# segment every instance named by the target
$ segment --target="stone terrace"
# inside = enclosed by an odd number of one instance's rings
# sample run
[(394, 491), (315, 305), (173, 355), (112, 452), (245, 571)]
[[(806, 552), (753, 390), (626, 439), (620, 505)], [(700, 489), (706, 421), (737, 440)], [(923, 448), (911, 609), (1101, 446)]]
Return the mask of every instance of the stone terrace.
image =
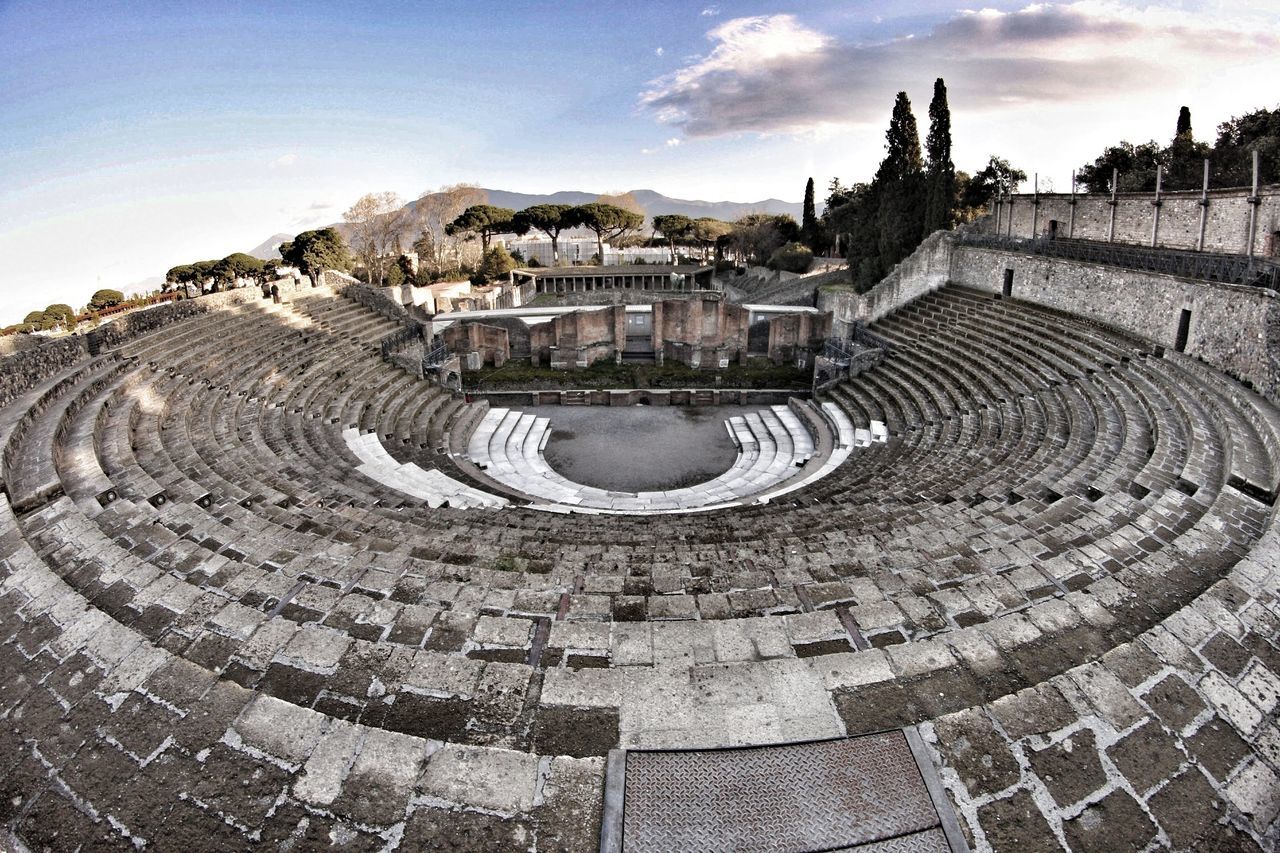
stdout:
[(1059, 314), (949, 286), (884, 318), (873, 329), (895, 347), (887, 361), (830, 394), (856, 427), (887, 423), (889, 442), (857, 450), (830, 475), (767, 505), (661, 517), (555, 515), (522, 508), (435, 508), (364, 476), (342, 431), (374, 432), (394, 458), (484, 488), (455, 458), (485, 413), (382, 362), (377, 343), (395, 324), (321, 288), (280, 306), (244, 304), (185, 321), (54, 373), (0, 410), (5, 493), (0, 503), (0, 825), (30, 849), (589, 850), (598, 847), (606, 753), (614, 748), (730, 746), (829, 738), (918, 724), (972, 847), (981, 850), (1276, 850), (1280, 804), (1280, 609), (1275, 596), (1280, 548), (1272, 521), (1280, 459), (1280, 417), (1270, 404), (1200, 363)]

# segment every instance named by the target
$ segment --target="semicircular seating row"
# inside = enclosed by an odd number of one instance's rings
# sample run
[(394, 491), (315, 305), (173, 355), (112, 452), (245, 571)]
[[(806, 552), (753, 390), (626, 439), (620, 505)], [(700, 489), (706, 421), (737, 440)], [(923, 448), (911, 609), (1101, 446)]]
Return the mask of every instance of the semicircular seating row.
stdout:
[[(489, 477), (535, 500), (530, 509), (559, 512), (642, 514), (718, 510), (750, 502), (762, 503), (824, 477), (845, 461), (852, 449), (854, 428), (843, 411), (828, 403), (820, 411), (795, 399), (788, 404), (730, 417), (723, 422), (738, 451), (732, 466), (714, 479), (688, 487), (661, 491), (627, 492), (602, 489), (573, 482), (556, 472), (543, 456), (550, 433), (550, 418), (504, 408), (489, 409), (469, 439), (468, 456)], [(826, 436), (820, 460), (809, 465), (817, 452), (812, 429)]]
[[(1192, 764), (1202, 730), (1220, 719), (1248, 743), (1277, 709), (1232, 717), (1275, 637), (1263, 637), (1246, 666), (1217, 668), (1209, 643), (1251, 641), (1269, 569), (1252, 551), (1270, 546), (1280, 450), (1280, 421), (1273, 406), (1195, 361), (1071, 318), (950, 287), (912, 303), (874, 326), (895, 348), (884, 364), (834, 389), (832, 401), (858, 430), (885, 423), (889, 441), (862, 448), (825, 476), (770, 502), (686, 516), (551, 515), (512, 503), (499, 513), (432, 505), (432, 494), (490, 491), (460, 460), (484, 412), (383, 364), (375, 341), (395, 327), (357, 305), (320, 290), (282, 306), (251, 305), (196, 317), (65, 371), (0, 410), (5, 496), (0, 496), (1, 755), (21, 764), (10, 778), (77, 805), (14, 811), (19, 833), (58, 823), (63, 846), (157, 838), (160, 826), (197, 826), (229, 847), (290, 835), (304, 815), (314, 830), (427, 847), (423, 828), (461, 820), (517, 828), (547, 848), (581, 849), (597, 827), (579, 806), (601, 787), (603, 754), (617, 746), (708, 746), (817, 738), (938, 720), (935, 748), (952, 796), (1003, 800), (1033, 785), (1034, 763), (1010, 760), (1014, 779), (965, 774), (964, 738), (944, 722), (959, 713), (983, 720), (1027, 691), (1067, 696), (1080, 719), (1155, 720), (1154, 681), (1172, 675), (1209, 711), (1159, 734)], [(1033, 751), (1072, 732), (1043, 720), (1000, 731), (1017, 750)], [(1207, 776), (1222, 802), (1260, 760), (1246, 751)], [(429, 476), (391, 485), (360, 474), (362, 465), (398, 472), (411, 463)], [(1165, 654), (1145, 681), (1116, 666)], [(1127, 786), (1151, 820), (1158, 820), (1157, 793)], [(963, 815), (978, 838), (986, 808), (972, 806)], [(1047, 815), (1057, 834), (1071, 813)], [(256, 780), (247, 792), (219, 778)]]

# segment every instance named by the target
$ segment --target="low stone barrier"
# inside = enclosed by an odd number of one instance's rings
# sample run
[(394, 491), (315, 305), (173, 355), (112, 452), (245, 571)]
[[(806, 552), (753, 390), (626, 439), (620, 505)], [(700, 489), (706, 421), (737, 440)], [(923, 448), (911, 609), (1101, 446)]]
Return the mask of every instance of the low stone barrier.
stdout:
[(600, 390), (545, 390), (469, 392), (466, 396), (468, 402), (484, 400), (495, 406), (548, 405), (626, 406), (639, 405), (670, 406), (677, 405), (701, 406), (724, 405), (767, 405), (784, 404), (791, 398), (808, 398), (811, 393), (806, 390), (784, 389), (604, 389)]
[(19, 395), (30, 390), (45, 380), (64, 371), (89, 357), (90, 352), (86, 338), (82, 336), (68, 336), (60, 338), (46, 340), (33, 348), (14, 353), (0, 361), (0, 406), (5, 405)]

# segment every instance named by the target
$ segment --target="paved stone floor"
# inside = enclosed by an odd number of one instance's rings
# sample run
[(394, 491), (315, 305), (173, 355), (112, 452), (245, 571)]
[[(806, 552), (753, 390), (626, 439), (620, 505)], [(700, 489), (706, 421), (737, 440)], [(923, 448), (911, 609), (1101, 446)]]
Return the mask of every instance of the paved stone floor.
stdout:
[(519, 506), (437, 507), (366, 477), (343, 432), (375, 437), (390, 458), (478, 490), (485, 486), (460, 460), (483, 413), (381, 361), (378, 342), (397, 327), (374, 312), (320, 288), (281, 306), (243, 305), (206, 314), (52, 373), (0, 409), (0, 847), (58, 850), (595, 850), (609, 751), (763, 745), (916, 727), (973, 850), (1280, 850), (1280, 541), (1273, 508), (1280, 468), (1280, 413), (1269, 403), (1196, 361), (1070, 318), (948, 286), (875, 324), (894, 354), (828, 396), (858, 429), (884, 422), (889, 440), (856, 449), (826, 477), (764, 505), (659, 517), (556, 515)]
[(569, 480), (598, 488), (632, 492), (674, 489), (710, 480), (729, 468), (738, 453), (723, 424), (727, 417), (758, 411), (760, 407), (720, 406), (639, 406), (621, 408), (592, 406), (577, 407), (549, 406), (524, 407), (522, 411), (551, 418), (551, 436), (544, 455), (552, 467)]

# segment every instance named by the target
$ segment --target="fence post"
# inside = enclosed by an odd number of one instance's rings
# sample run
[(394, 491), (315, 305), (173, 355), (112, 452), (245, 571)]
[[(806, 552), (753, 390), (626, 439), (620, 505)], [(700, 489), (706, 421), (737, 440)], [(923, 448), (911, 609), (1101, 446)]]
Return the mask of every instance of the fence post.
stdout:
[(1251, 263), (1254, 258), (1255, 254), (1256, 229), (1258, 209), (1260, 204), (1259, 189), (1259, 152), (1256, 146), (1252, 149), (1252, 190), (1248, 202), (1250, 206), (1248, 241), (1248, 256)]
[(1207, 210), (1209, 205), (1209, 201), (1207, 193), (1209, 182), (1209, 173), (1210, 167), (1208, 158), (1204, 158), (1203, 167), (1202, 195), (1199, 201), (1200, 210), (1198, 235), (1197, 242), (1196, 251), (1203, 251), (1207, 217)]
[(1113, 168), (1113, 175), (1111, 191), (1111, 196), (1109, 200), (1110, 210), (1110, 219), (1107, 242), (1114, 242), (1114, 236), (1116, 216), (1118, 178), (1118, 168)]
[(1151, 203), (1153, 206), (1153, 216), (1151, 245), (1154, 249), (1158, 244), (1158, 235), (1162, 202), (1161, 198), (1162, 180), (1162, 166), (1157, 165), (1155, 197)]

